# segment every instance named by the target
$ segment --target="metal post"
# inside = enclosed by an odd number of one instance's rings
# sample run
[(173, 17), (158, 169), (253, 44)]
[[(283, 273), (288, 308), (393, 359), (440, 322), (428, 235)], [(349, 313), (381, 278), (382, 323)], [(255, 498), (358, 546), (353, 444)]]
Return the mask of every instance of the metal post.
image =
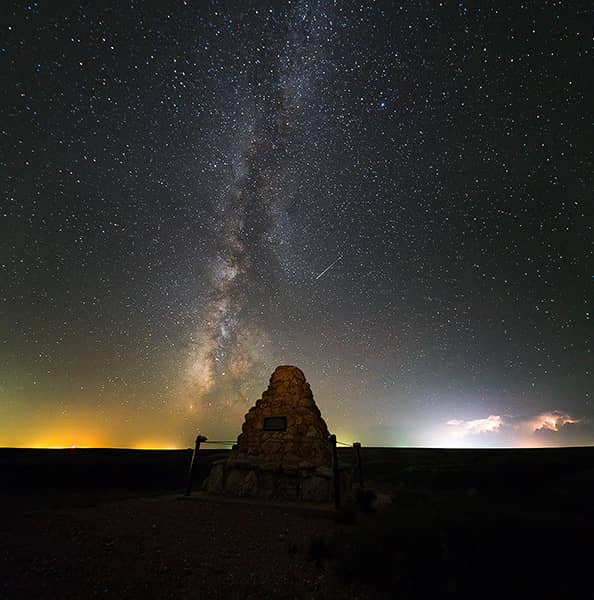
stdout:
[(354, 442), (353, 445), (355, 452), (357, 464), (359, 484), (361, 489), (364, 489), (364, 482), (362, 465), (361, 454), (361, 444), (358, 442)]
[(192, 457), (190, 468), (188, 474), (187, 485), (185, 495), (188, 496), (191, 494), (195, 473), (196, 467), (198, 463), (198, 455), (200, 447), (201, 442), (207, 441), (206, 437), (199, 434), (196, 438), (195, 446)]
[(336, 435), (332, 434), (330, 437), (330, 441), (332, 452), (333, 481), (334, 485), (334, 498), (335, 508), (339, 510), (340, 504), (340, 491), (339, 470), (336, 439)]

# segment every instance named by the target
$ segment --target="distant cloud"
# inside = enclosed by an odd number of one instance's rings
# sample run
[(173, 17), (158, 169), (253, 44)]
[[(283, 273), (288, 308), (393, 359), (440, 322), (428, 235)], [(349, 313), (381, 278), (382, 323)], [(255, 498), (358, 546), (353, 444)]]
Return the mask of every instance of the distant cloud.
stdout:
[(529, 435), (544, 431), (558, 432), (566, 425), (585, 423), (585, 421), (558, 410), (541, 413), (532, 417), (521, 418), (515, 417), (503, 417), (499, 415), (490, 415), (485, 418), (470, 420), (451, 419), (446, 423), (457, 437), (480, 434), (519, 431)]
[(463, 435), (470, 434), (478, 434), (498, 431), (503, 423), (502, 417), (497, 415), (491, 415), (486, 418), (467, 421), (465, 420), (449, 420), (446, 425), (454, 427)]
[(569, 415), (560, 411), (553, 411), (540, 414), (526, 421), (525, 424), (532, 432), (547, 430), (557, 432), (559, 428), (567, 424), (578, 424), (583, 422), (583, 420), (572, 417)]

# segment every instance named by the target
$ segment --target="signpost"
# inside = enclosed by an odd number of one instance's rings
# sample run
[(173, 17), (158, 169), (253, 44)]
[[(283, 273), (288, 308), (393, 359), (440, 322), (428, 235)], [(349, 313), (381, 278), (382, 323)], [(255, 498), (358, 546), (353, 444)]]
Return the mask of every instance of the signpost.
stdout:
[(333, 485), (334, 483), (334, 498), (335, 508), (338, 509), (340, 508), (340, 492), (339, 469), (337, 451), (337, 444), (336, 435), (333, 434), (329, 437), (332, 451)]
[(206, 437), (199, 434), (196, 438), (195, 447), (193, 452), (192, 459), (188, 475), (187, 484), (185, 495), (188, 496), (191, 494), (196, 467), (198, 463), (198, 455), (201, 443), (207, 441)]
[(358, 442), (354, 442), (353, 447), (355, 451), (357, 465), (358, 473), (359, 484), (361, 489), (365, 488), (364, 487), (364, 482), (362, 465), (361, 454), (361, 444)]

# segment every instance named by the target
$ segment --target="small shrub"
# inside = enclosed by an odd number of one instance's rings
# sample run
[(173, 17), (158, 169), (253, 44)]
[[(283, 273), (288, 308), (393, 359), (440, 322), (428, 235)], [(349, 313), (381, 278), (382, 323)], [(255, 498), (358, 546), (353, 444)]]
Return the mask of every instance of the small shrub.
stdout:
[(356, 505), (352, 503), (350, 503), (341, 508), (335, 515), (335, 521), (340, 524), (349, 525), (356, 523), (358, 517), (358, 513)]
[(315, 562), (319, 565), (321, 565), (322, 561), (326, 561), (335, 559), (337, 555), (336, 550), (336, 541), (325, 536), (320, 535), (316, 535), (311, 539), (308, 551), (308, 559)]
[(375, 512), (374, 505), (375, 500), (376, 502), (377, 497), (376, 493), (372, 490), (368, 489), (358, 489), (356, 493), (355, 503), (358, 509), (364, 513), (370, 513)]
[(426, 505), (431, 501), (430, 497), (428, 494), (403, 488), (395, 493), (392, 498), (392, 502), (402, 508), (413, 508)]
[[(362, 583), (384, 591), (391, 591), (395, 593), (407, 593), (412, 590), (423, 591), (430, 591), (438, 580), (442, 562), (442, 546), (439, 528), (433, 526), (433, 522), (406, 521), (396, 514), (380, 513), (367, 519), (354, 529), (345, 532), (336, 539), (337, 575), (345, 581)], [(433, 577), (426, 577), (429, 571)]]

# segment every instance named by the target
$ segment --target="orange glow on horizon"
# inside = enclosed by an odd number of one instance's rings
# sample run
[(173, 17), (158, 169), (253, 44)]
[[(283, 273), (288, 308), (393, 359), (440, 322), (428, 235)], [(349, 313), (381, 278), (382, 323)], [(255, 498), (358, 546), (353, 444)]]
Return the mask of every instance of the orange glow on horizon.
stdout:
[(152, 440), (144, 440), (135, 443), (130, 446), (131, 449), (146, 450), (176, 450), (181, 448), (176, 443), (159, 442)]
[(186, 449), (186, 447), (173, 444), (158, 444), (144, 443), (134, 444), (127, 446), (101, 445), (58, 444), (45, 444), (36, 442), (38, 443), (26, 444), (22, 444), (4, 447), (11, 448), (34, 449), (70, 449), (74, 450), (79, 449), (116, 449), (155, 450), (175, 450)]
[(111, 437), (100, 432), (66, 428), (47, 431), (43, 433), (31, 435), (15, 443), (12, 439), (0, 443), (0, 447), (28, 448), (37, 449), (92, 449), (107, 448), (161, 450), (174, 450), (187, 447), (171, 439), (141, 438), (137, 441), (122, 444), (123, 440), (118, 443)]
[(42, 449), (76, 449), (105, 447), (105, 438), (96, 434), (80, 432), (73, 433), (69, 432), (53, 432), (37, 436), (30, 441), (18, 445), (18, 447), (24, 447)]

